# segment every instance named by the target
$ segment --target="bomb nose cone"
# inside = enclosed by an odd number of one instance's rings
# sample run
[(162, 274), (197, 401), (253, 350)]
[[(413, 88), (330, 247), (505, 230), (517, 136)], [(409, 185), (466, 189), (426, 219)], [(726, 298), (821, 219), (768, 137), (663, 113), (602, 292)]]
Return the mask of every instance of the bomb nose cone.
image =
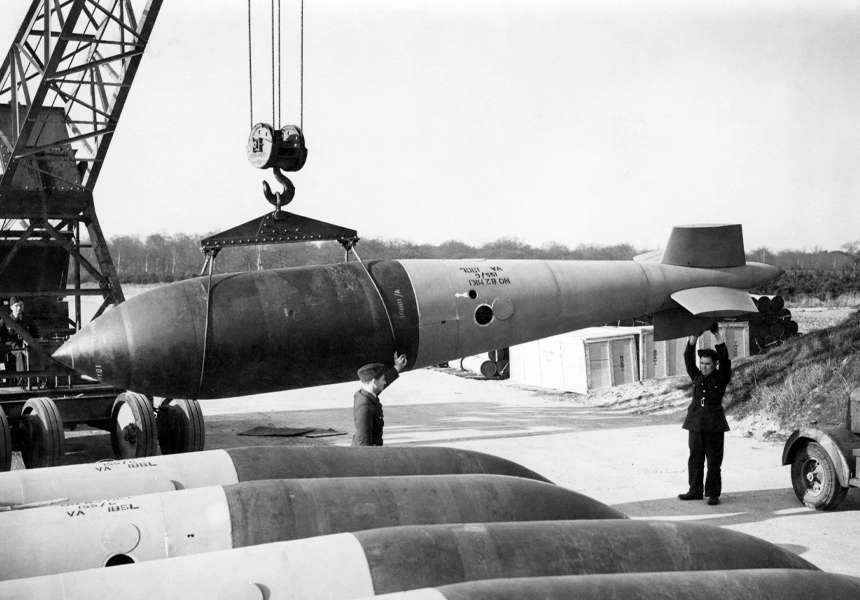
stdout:
[(64, 343), (60, 348), (56, 350), (52, 356), (53, 359), (74, 370), (76, 370), (75, 359), (75, 355), (79, 353), (79, 341), (75, 335)]
[(129, 361), (128, 345), (121, 311), (115, 309), (109, 311), (84, 327), (67, 341), (52, 355), (54, 359), (82, 374), (119, 387), (126, 387)]
[[(198, 281), (192, 280), (168, 285), (139, 295), (111, 308), (82, 328), (53, 354), (55, 359), (78, 372), (115, 387), (137, 391), (150, 395), (177, 398), (188, 398), (195, 394), (200, 383), (201, 353), (198, 348), (203, 342), (206, 300), (205, 290)], [(211, 357), (210, 364), (217, 368), (216, 360)]]

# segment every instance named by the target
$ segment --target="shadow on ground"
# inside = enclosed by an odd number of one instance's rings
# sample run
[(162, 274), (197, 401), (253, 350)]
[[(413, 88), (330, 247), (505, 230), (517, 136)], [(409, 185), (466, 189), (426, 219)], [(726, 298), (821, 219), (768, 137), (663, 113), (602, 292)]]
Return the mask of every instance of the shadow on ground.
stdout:
[[(784, 517), (799, 518), (814, 517), (822, 513), (805, 507), (800, 504), (792, 489), (788, 488), (727, 493), (721, 496), (719, 506), (708, 506), (705, 501), (681, 501), (675, 496), (668, 498), (646, 501), (638, 501), (612, 506), (633, 518), (668, 520), (679, 520), (709, 524), (719, 526), (727, 526), (761, 522)], [(834, 512), (860, 511), (860, 490), (851, 489), (846, 499)]]
[[(655, 415), (634, 415), (621, 411), (577, 405), (522, 407), (482, 402), (449, 403), (406, 405), (384, 405), (385, 419), (385, 439), (387, 444), (445, 443), (498, 438), (549, 435), (590, 430), (605, 430), (679, 423), (677, 416)], [(352, 407), (336, 409), (245, 413), (206, 416), (206, 450), (263, 445), (348, 445), (354, 431)], [(102, 431), (83, 427), (66, 434), (66, 457), (62, 464), (79, 464), (114, 458), (109, 435)], [(345, 435), (323, 438), (237, 436), (242, 432), (259, 426), (331, 429), (342, 431)]]
[[(239, 436), (238, 433), (259, 425), (272, 426), (267, 419), (255, 419), (250, 426), (245, 425), (248, 421), (244, 419), (237, 419), (222, 423), (213, 417), (213, 424), (207, 418), (205, 449), (210, 450), (252, 446), (293, 445), (314, 446), (330, 444), (331, 437), (319, 438), (310, 438), (302, 436)], [(109, 433), (100, 430), (78, 429), (80, 430), (65, 433), (64, 456), (62, 465), (86, 464), (106, 460), (114, 460), (114, 456)], [(350, 431), (348, 438), (353, 437)], [(161, 455), (160, 450), (155, 455)], [(347, 437), (346, 434), (338, 437)]]

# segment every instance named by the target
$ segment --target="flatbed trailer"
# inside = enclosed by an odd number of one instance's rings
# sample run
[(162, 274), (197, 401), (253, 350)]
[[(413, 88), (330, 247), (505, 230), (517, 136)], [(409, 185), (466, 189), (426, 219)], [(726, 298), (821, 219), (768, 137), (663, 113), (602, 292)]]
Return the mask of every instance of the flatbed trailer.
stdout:
[(60, 465), (63, 455), (64, 428), (73, 429), (82, 424), (89, 424), (108, 429), (112, 407), (118, 391), (108, 386), (89, 384), (79, 386), (48, 389), (22, 389), (18, 386), (0, 388), (0, 421), (5, 421), (0, 432), (0, 470), (10, 470), (13, 451), (20, 451), (26, 468)]
[(115, 458), (133, 458), (155, 455), (159, 448), (163, 454), (202, 450), (205, 442), (205, 429), (202, 413), (196, 401), (162, 399), (158, 400), (95, 382), (85, 382), (49, 388), (25, 390), (18, 386), (0, 388), (0, 472), (11, 469), (12, 452), (20, 452), (26, 468), (57, 466), (63, 462), (65, 431), (85, 425), (108, 431), (111, 437), (111, 443)]

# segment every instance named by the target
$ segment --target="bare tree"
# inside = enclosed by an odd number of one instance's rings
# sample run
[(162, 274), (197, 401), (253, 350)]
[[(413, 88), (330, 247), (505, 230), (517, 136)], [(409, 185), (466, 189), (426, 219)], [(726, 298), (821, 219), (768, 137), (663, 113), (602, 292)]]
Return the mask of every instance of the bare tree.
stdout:
[(857, 271), (860, 264), (860, 240), (857, 241), (846, 243), (841, 246), (846, 256), (850, 259), (853, 270)]

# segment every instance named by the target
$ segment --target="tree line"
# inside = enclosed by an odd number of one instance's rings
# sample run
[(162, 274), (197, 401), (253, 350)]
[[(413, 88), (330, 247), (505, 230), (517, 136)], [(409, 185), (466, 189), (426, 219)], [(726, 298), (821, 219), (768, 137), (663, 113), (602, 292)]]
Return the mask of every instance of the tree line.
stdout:
[[(413, 243), (402, 239), (362, 239), (356, 248), (362, 260), (385, 259), (451, 259), (474, 258), (508, 259), (581, 260), (628, 260), (645, 251), (626, 243), (611, 245), (582, 244), (572, 247), (555, 242), (532, 246), (516, 238), (504, 237), (482, 245), (471, 245), (458, 241), (447, 241), (438, 245)], [(834, 252), (822, 249), (773, 251), (763, 246), (747, 252), (747, 261), (768, 263), (786, 270), (786, 275), (754, 292), (783, 295), (788, 299), (798, 295), (810, 295), (824, 299), (847, 293), (860, 293), (860, 239)], [(204, 262), (204, 257), (200, 250), (200, 240), (212, 235), (154, 234), (147, 236), (113, 236), (107, 243), (121, 283), (165, 283), (199, 276)], [(226, 248), (221, 251), (215, 263), (215, 272), (219, 273), (325, 264), (344, 261), (344, 249), (335, 242), (306, 243)], [(84, 281), (89, 275), (83, 271)]]
[(840, 250), (828, 251), (817, 247), (810, 251), (792, 249), (774, 252), (764, 246), (747, 253), (747, 260), (766, 263), (782, 268), (786, 271), (783, 276), (766, 284), (752, 292), (764, 294), (778, 294), (790, 301), (803, 297), (810, 297), (825, 301), (852, 294), (860, 294), (860, 240), (854, 242), (843, 244)]
[(747, 260), (770, 264), (789, 271), (860, 271), (860, 239), (856, 242), (843, 244), (840, 250), (825, 250), (815, 246), (811, 251), (791, 249), (778, 251), (773, 251), (765, 247), (755, 249), (747, 253)]
[[(572, 248), (554, 242), (534, 247), (514, 238), (502, 238), (476, 247), (457, 241), (448, 241), (438, 245), (418, 244), (399, 239), (389, 240), (368, 238), (360, 240), (356, 248), (361, 260), (430, 258), (437, 259), (485, 258), (507, 259), (630, 260), (639, 252), (630, 244), (603, 246), (585, 244)], [(145, 237), (133, 236), (115, 236), (106, 241), (121, 283), (165, 283), (200, 276), (205, 257), (200, 250), (200, 241), (212, 234), (192, 236), (185, 234), (156, 234)], [(310, 242), (306, 243), (235, 247), (226, 248), (219, 253), (215, 263), (215, 273), (233, 272), (334, 263), (344, 261), (344, 248), (336, 242)], [(87, 281), (85, 270), (81, 278)], [(93, 260), (91, 252), (87, 260)]]

